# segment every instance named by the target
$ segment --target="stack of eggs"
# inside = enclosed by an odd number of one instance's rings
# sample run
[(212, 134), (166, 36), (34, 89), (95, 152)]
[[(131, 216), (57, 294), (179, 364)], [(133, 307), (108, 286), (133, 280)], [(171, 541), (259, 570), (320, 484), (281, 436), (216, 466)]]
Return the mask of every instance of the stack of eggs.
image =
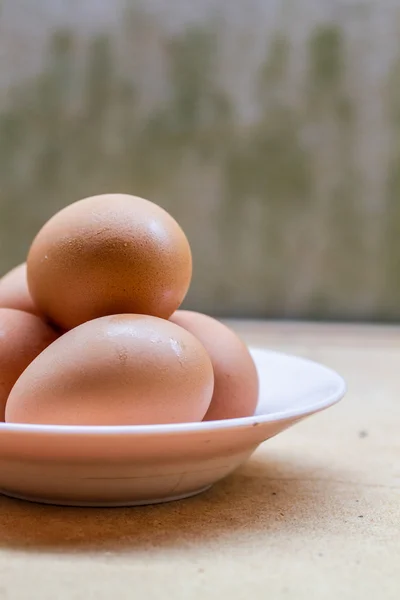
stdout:
[(178, 309), (189, 288), (192, 272), (192, 259), (188, 240), (177, 222), (162, 208), (142, 198), (121, 194), (107, 194), (81, 200), (60, 211), (45, 224), (32, 243), (26, 263), (0, 279), (0, 419), (10, 423), (69, 425), (142, 425), (215, 420), (249, 416), (254, 413), (258, 395), (258, 379), (254, 363), (246, 347), (238, 337), (224, 325), (208, 316)]

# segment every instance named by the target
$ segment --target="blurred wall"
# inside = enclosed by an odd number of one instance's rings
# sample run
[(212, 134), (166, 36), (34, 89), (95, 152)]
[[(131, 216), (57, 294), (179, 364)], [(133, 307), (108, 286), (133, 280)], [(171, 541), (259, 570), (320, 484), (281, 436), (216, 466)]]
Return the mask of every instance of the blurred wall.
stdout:
[(164, 205), (182, 224), (193, 246), (195, 275), (186, 306), (222, 315), (395, 319), (400, 315), (400, 3), (387, 0), (174, 0), (34, 0), (3, 0), (0, 6), (0, 273), (23, 260), (31, 239), (44, 221), (60, 207), (90, 194), (118, 191), (141, 195)]

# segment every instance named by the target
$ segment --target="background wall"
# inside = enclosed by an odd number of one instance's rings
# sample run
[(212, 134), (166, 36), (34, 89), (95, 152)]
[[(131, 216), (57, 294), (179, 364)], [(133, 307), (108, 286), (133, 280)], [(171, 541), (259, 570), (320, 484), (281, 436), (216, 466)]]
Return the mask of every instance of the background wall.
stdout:
[(385, 0), (157, 0), (4, 0), (0, 5), (0, 273), (23, 260), (31, 239), (44, 221), (59, 208), (86, 195), (115, 191), (138, 194), (162, 204), (181, 222), (193, 246), (196, 273), (186, 305), (221, 315), (372, 319), (394, 319), (400, 315), (400, 2)]

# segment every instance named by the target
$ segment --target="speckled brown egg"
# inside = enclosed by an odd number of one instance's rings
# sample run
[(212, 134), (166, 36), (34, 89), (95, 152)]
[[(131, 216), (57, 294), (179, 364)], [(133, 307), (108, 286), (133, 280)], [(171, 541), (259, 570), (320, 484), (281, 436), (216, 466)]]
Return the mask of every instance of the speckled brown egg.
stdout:
[(39, 312), (33, 301), (29, 291), (27, 282), (26, 263), (23, 263), (10, 271), (0, 279), (0, 308), (11, 308), (35, 314), (39, 314)]
[(30, 292), (38, 308), (63, 330), (67, 330), (92, 319), (107, 315), (128, 313), (143, 314), (167, 318), (176, 310), (183, 300), (190, 284), (192, 269), (191, 252), (187, 238), (178, 224), (165, 210), (148, 200), (124, 194), (106, 194), (85, 199), (66, 207), (48, 221), (34, 240), (29, 253), (27, 274)]
[(210, 359), (202, 344), (190, 333), (171, 322), (151, 316), (135, 315), (119, 315), (100, 318), (86, 323), (68, 332), (57, 340), (49, 349), (44, 351), (24, 372), (12, 390), (6, 408), (6, 422), (77, 425), (139, 425), (201, 421), (208, 410), (213, 392), (213, 371)]
[(253, 416), (257, 405), (259, 387), (258, 376), (254, 362), (247, 347), (239, 337), (226, 326), (215, 319), (203, 314), (189, 311), (179, 310), (173, 314), (170, 320), (192, 333), (205, 347), (211, 359), (214, 372), (214, 391), (211, 403), (204, 420), (217, 420)]
[(13, 386), (22, 373), (35, 358), (57, 338), (57, 333), (37, 316), (19, 310), (0, 308), (0, 421), (4, 421), (4, 413), (7, 399)]

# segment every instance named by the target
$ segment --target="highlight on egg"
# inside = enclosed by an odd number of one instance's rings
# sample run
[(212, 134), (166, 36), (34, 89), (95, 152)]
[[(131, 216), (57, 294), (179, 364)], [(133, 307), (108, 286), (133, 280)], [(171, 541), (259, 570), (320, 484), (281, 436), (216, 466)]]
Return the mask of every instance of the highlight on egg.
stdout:
[(57, 339), (58, 335), (50, 326), (37, 316), (19, 310), (4, 308), (0, 308), (0, 421), (4, 421), (6, 402), (13, 387), (19, 377), (37, 356)]
[(215, 319), (200, 313), (178, 309), (172, 316), (170, 320), (193, 334), (203, 345), (209, 354), (214, 369), (214, 391), (210, 406), (204, 418), (205, 421), (236, 418), (252, 416), (256, 410), (259, 388), (258, 374), (252, 357), (246, 345), (234, 332), (225, 325)]
[(105, 194), (84, 199), (68, 206), (51, 218), (38, 233), (31, 246), (27, 262), (27, 274), (29, 289), (35, 304), (50, 320), (65, 331), (90, 320), (104, 316), (123, 313), (144, 314), (168, 319), (181, 304), (189, 288), (192, 272), (192, 260), (190, 248), (187, 238), (175, 219), (159, 206), (145, 199), (125, 194)]
[(143, 425), (201, 421), (209, 408), (214, 389), (214, 375), (210, 357), (199, 340), (185, 329), (170, 321), (151, 316), (126, 314), (99, 318), (85, 323), (66, 333), (40, 354), (24, 371), (14, 386), (7, 401), (5, 417), (7, 423), (20, 423), (66, 425)]

